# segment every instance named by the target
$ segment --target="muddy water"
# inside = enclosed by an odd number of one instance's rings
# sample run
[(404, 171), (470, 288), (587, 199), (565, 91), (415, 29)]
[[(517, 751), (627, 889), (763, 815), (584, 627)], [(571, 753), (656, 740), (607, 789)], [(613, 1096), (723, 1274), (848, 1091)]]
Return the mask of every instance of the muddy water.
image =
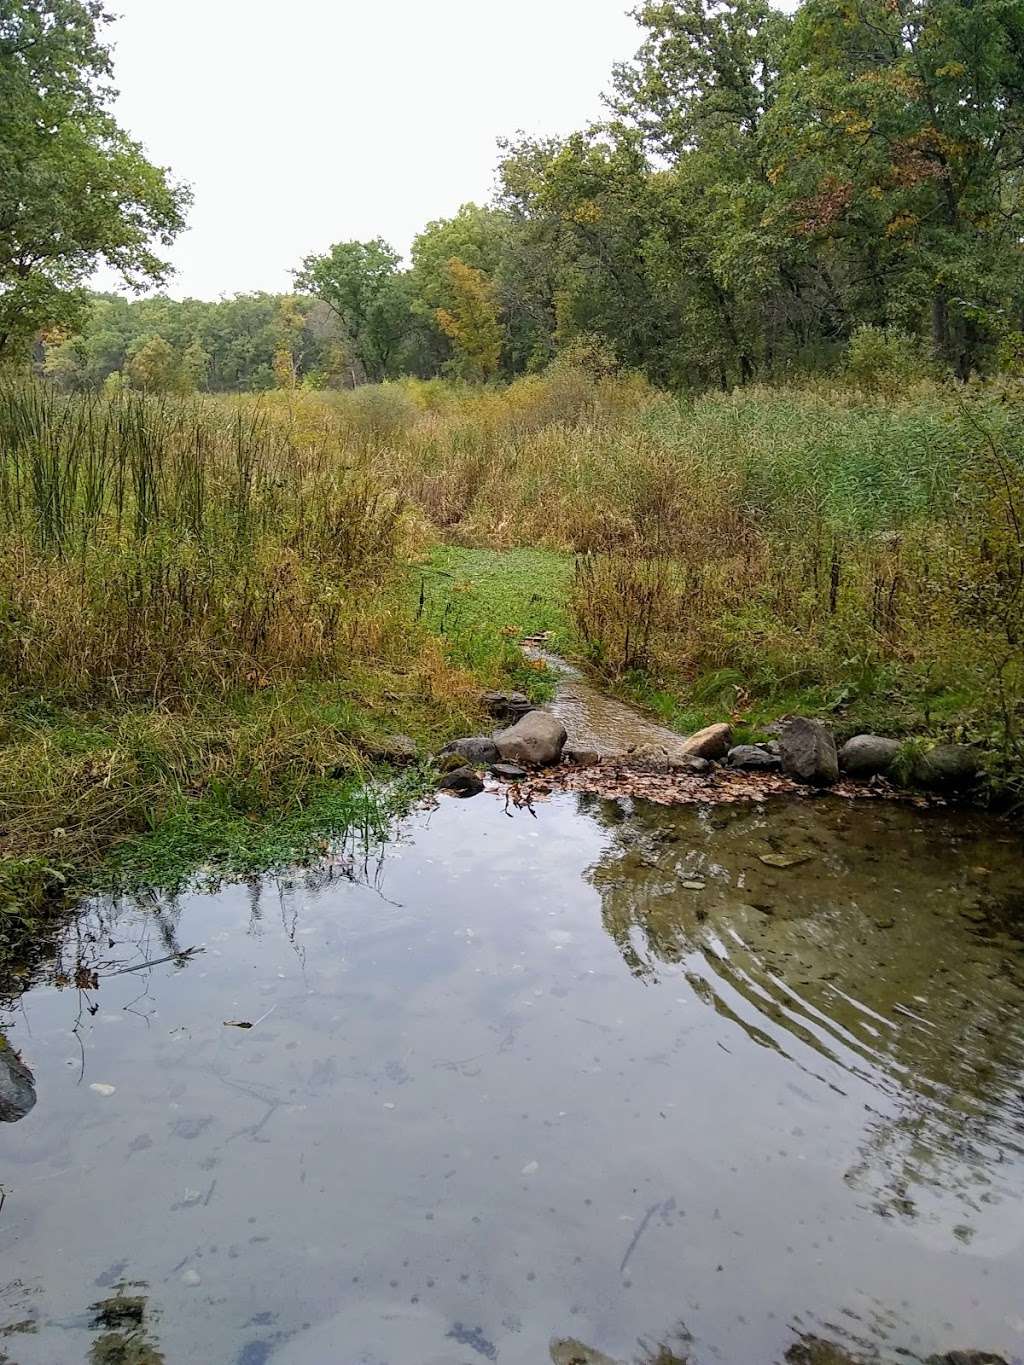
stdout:
[[(0, 1354), (20, 1365), (126, 1361), (296, 1365), (531, 1365), (588, 1358), (569, 1339), (617, 1361), (684, 1359), (745, 1365), (780, 1361), (803, 1333), (844, 1341), (866, 1357), (907, 1362), (964, 1344), (1024, 1357), (1024, 912), (1020, 843), (1006, 826), (972, 817), (836, 801), (673, 811), (565, 796), (511, 816), (488, 794), (414, 817), (377, 867), (345, 867), (144, 906), (96, 904), (66, 934), (59, 988), (44, 978), (9, 1016), (11, 1040), (34, 1070), (39, 1101), (21, 1122), (0, 1126)], [(125, 972), (195, 945), (202, 953)]]
[(675, 750), (680, 744), (680, 734), (659, 724), (632, 707), (606, 694), (574, 665), (532, 643), (526, 647), (527, 656), (544, 662), (559, 680), (555, 697), (549, 708), (565, 726), (569, 747), (591, 751), (602, 757), (624, 754), (632, 749), (652, 745)]

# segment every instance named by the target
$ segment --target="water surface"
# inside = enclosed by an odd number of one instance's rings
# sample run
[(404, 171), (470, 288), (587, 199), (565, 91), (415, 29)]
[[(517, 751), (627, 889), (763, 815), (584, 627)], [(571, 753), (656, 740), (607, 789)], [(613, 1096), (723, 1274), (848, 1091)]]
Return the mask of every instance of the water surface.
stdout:
[[(569, 1337), (616, 1361), (653, 1360), (662, 1344), (678, 1358), (743, 1365), (780, 1361), (803, 1332), (829, 1337), (897, 1362), (964, 1345), (1024, 1356), (1024, 905), (1019, 838), (1005, 825), (978, 817), (832, 799), (744, 807), (667, 809), (567, 796), (512, 814), (491, 794), (414, 816), (377, 866), (329, 868), (147, 905), (96, 903), (67, 930), (59, 961), (4, 1019), (36, 1079), (38, 1104), (21, 1122), (0, 1126), (1, 1357), (22, 1365), (114, 1360), (291, 1365), (536, 1365), (575, 1358)], [(206, 951), (139, 971), (121, 970), (195, 946)]]

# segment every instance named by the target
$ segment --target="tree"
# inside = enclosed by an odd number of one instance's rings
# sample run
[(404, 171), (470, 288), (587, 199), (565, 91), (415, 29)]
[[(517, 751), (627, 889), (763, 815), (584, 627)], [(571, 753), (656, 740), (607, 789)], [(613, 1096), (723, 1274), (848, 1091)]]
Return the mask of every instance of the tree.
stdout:
[(1024, 310), (1024, 192), (1024, 4), (1013, 0), (873, 0), (807, 0), (796, 19), (785, 87), (775, 117), (778, 176), (792, 236), (840, 250), (854, 286), (854, 308), (863, 322), (931, 332), (935, 355), (964, 379), (1018, 324)]
[(119, 272), (131, 288), (164, 280), (169, 268), (153, 245), (168, 245), (183, 226), (189, 191), (147, 160), (141, 147), (119, 128), (108, 110), (115, 93), (110, 84), (112, 57), (100, 34), (108, 18), (98, 0), (0, 0), (0, 295), (0, 358), (24, 346), (43, 325), (77, 323), (85, 305), (82, 283), (102, 261)]
[(452, 309), (442, 307), (437, 310), (437, 323), (456, 348), (455, 370), (464, 378), (485, 381), (495, 376), (500, 364), (503, 334), (499, 317), (494, 285), (483, 272), (454, 257), (447, 264), (454, 301)]
[(132, 387), (147, 393), (160, 394), (180, 390), (182, 386), (182, 377), (180, 360), (170, 345), (163, 337), (156, 335), (144, 341), (129, 359), (126, 368), (126, 375)]
[(297, 288), (325, 302), (339, 320), (349, 346), (353, 383), (386, 378), (401, 341), (410, 329), (410, 301), (407, 287), (398, 270), (399, 256), (380, 238), (367, 242), (350, 241), (334, 244), (326, 254), (306, 256), (299, 270), (294, 272)]

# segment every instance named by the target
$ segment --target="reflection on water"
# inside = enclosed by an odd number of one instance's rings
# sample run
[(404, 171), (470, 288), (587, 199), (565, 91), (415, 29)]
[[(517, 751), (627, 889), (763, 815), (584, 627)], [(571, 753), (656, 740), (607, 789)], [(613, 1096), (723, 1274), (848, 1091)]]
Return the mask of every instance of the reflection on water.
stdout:
[[(1001, 1167), (1021, 1155), (1024, 1138), (1024, 904), (1018, 844), (1006, 828), (964, 817), (953, 823), (892, 806), (831, 804), (821, 807), (718, 808), (697, 815), (674, 810), (640, 831), (635, 820), (610, 822), (611, 844), (590, 876), (601, 893), (603, 922), (635, 975), (649, 979), (677, 965), (694, 993), (758, 1044), (787, 1056), (808, 1077), (847, 1091), (846, 1075), (867, 1081), (876, 1092), (857, 1158), (843, 1175), (852, 1186), (869, 1194), (880, 1214), (912, 1216), (931, 1206), (930, 1187), (959, 1194), (959, 1202), (942, 1201), (961, 1241), (974, 1236), (971, 1215), (1004, 1192)], [(763, 857), (794, 861), (789, 868), (764, 864)]]
[(36, 1108), (0, 1131), (1, 1350), (20, 1365), (206, 1360), (251, 1365), (476, 1365), (597, 1365), (799, 1361), (816, 1341), (842, 1341), (853, 1359), (916, 1360), (966, 1344), (1023, 1355), (1024, 965), (1019, 842), (1007, 826), (975, 817), (838, 801), (678, 811), (564, 796), (512, 817), (490, 796), (416, 817), (382, 862), (364, 870), (344, 861), (308, 873), (144, 904), (95, 904), (68, 926), (37, 983), (7, 1015), (10, 1042), (36, 1076)]

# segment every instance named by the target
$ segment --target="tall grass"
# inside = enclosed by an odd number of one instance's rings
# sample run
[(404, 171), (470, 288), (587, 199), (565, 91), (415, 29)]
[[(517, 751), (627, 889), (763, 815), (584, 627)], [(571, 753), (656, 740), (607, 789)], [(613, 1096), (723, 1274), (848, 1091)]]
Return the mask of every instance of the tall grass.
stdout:
[(166, 697), (201, 688), (226, 689), (333, 666), (340, 656), (371, 650), (387, 621), (378, 599), (393, 571), (401, 533), (402, 499), (325, 439), (300, 440), (262, 411), (127, 395), (115, 398), (59, 396), (43, 388), (18, 386), (0, 390), (0, 671), (16, 687), (32, 686), (72, 697)]
[[(1024, 396), (1019, 385), (954, 388), (927, 381), (861, 385), (854, 375), (785, 388), (754, 388), (674, 401), (632, 377), (564, 365), (500, 391), (411, 384), (326, 399), (350, 446), (407, 497), (428, 536), (472, 547), (542, 546), (580, 556), (572, 601), (578, 633), (593, 662), (612, 679), (640, 674), (678, 698), (708, 696), (739, 714), (758, 698), (839, 706), (872, 696), (874, 723), (960, 732), (996, 742), (1019, 767), (1024, 679), (1020, 625), (1024, 603)], [(292, 420), (308, 421), (323, 398), (298, 395)]]

